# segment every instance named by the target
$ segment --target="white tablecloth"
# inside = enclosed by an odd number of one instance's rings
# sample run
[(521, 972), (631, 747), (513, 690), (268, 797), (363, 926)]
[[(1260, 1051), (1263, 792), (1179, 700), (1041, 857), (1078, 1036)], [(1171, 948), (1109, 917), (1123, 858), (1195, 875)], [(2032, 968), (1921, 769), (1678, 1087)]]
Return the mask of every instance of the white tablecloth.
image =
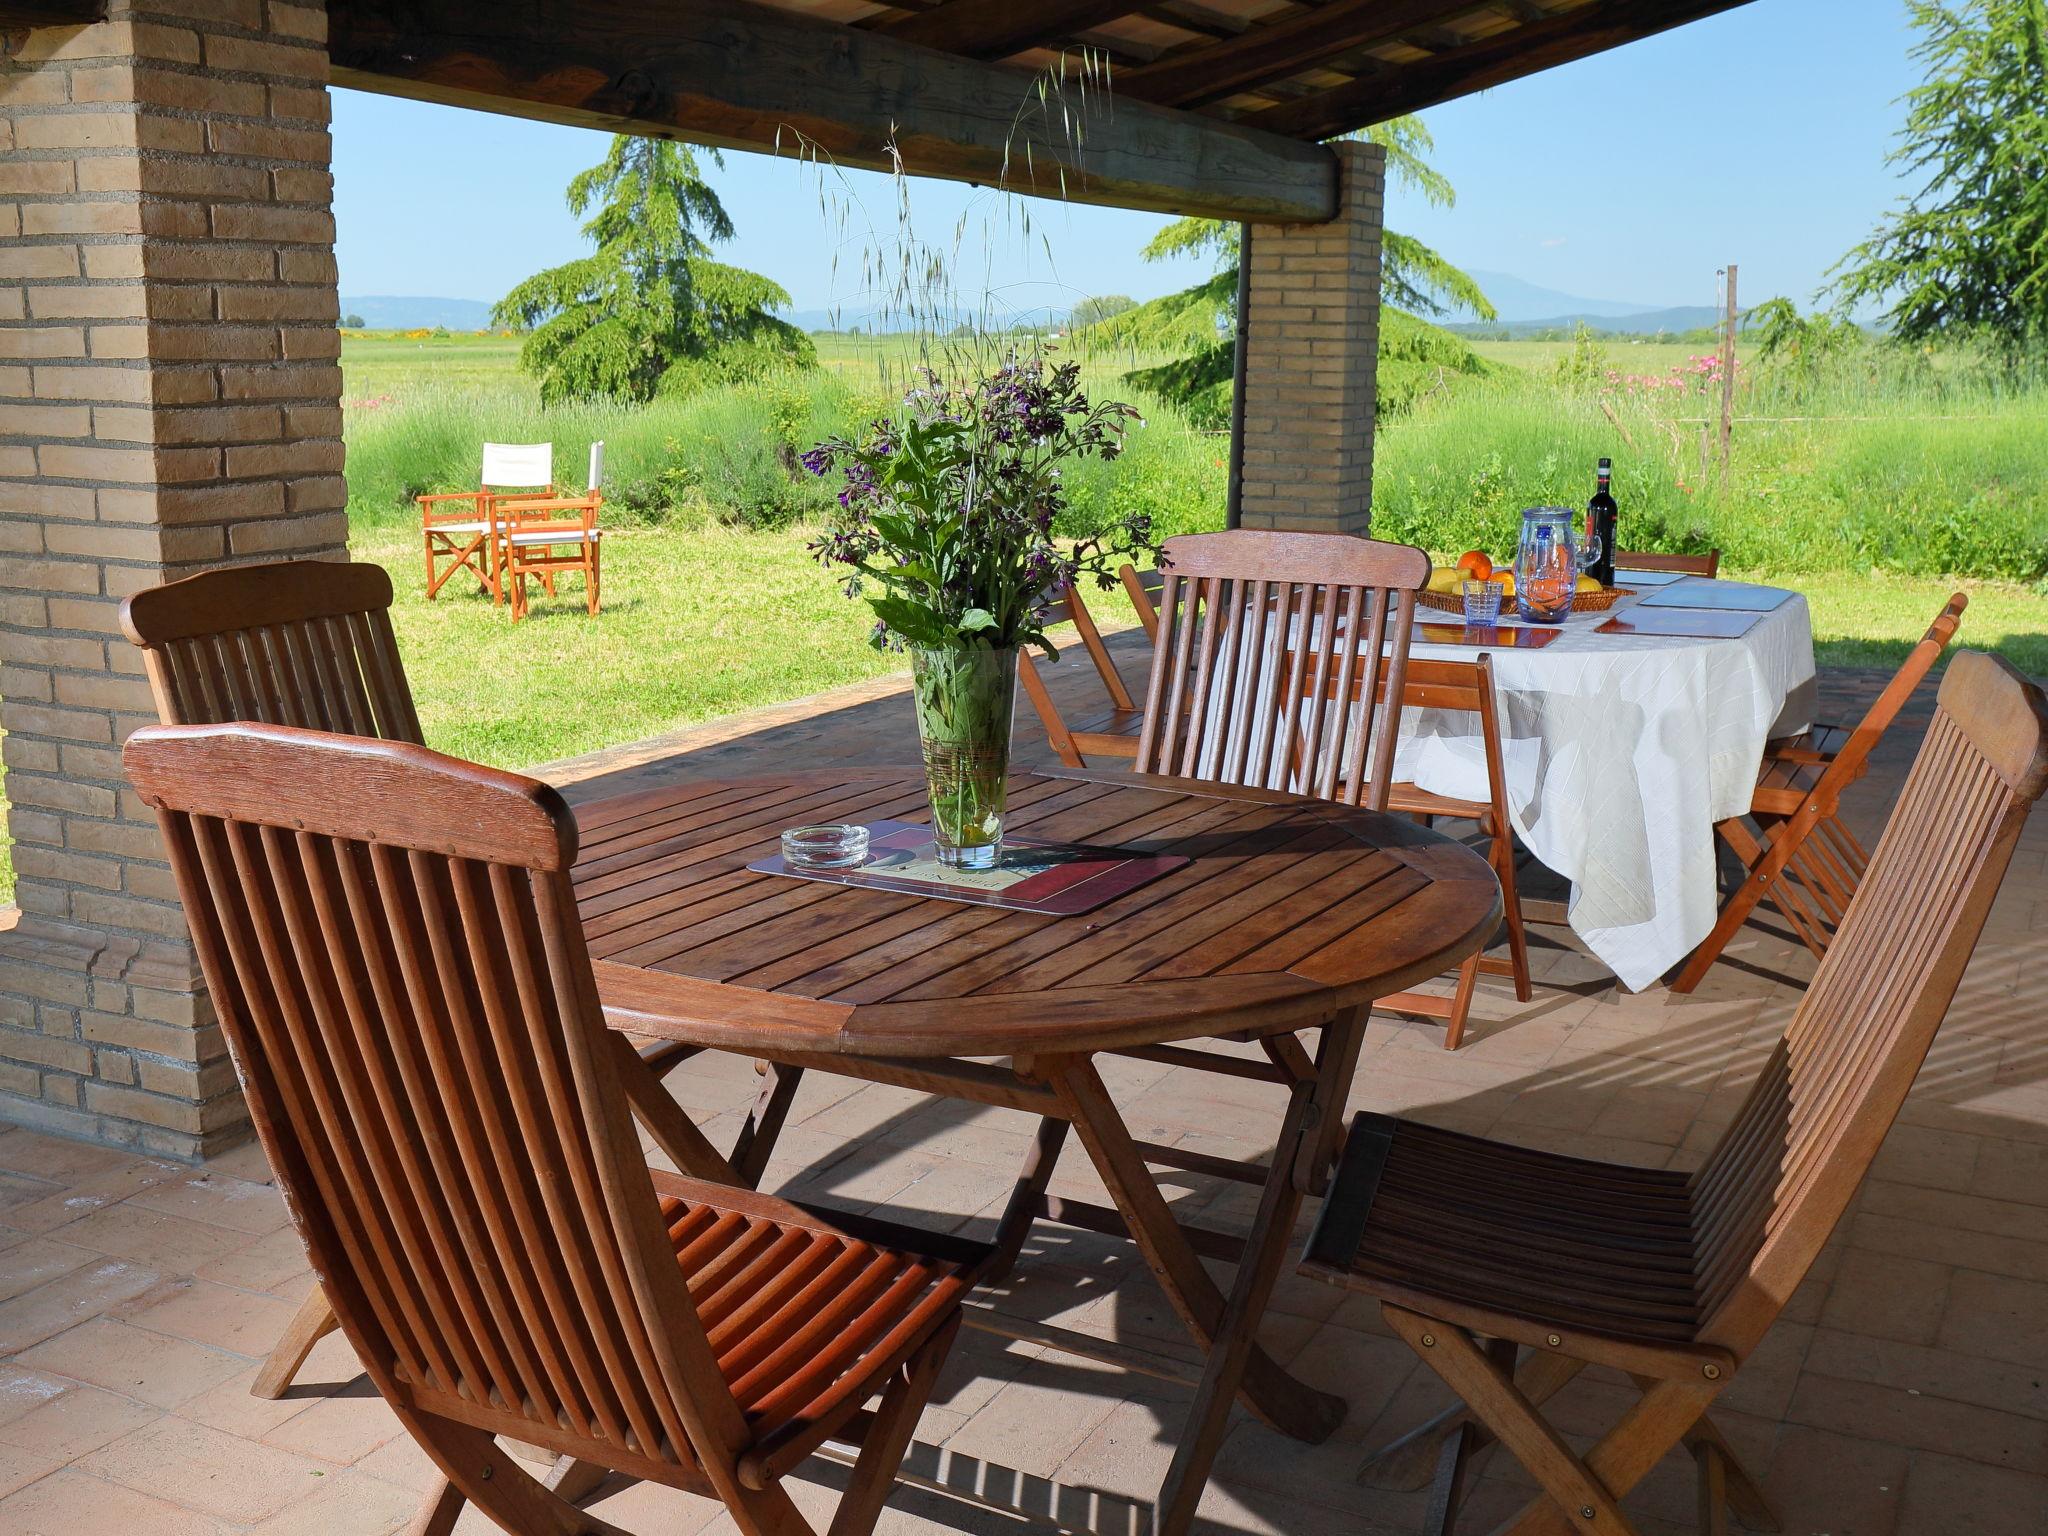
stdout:
[[(1807, 725), (1815, 673), (1809, 613), (1804, 598), (1794, 593), (1737, 640), (1603, 636), (1591, 631), (1628, 605), (1567, 619), (1561, 637), (1540, 649), (1490, 649), (1500, 711), (1508, 811), (1516, 832), (1536, 858), (1571, 881), (1570, 927), (1630, 989), (1646, 988), (1709, 934), (1718, 911), (1714, 824), (1748, 809), (1766, 738)], [(1477, 717), (1468, 712), (1409, 710), (1403, 724), (1395, 775), (1436, 793), (1487, 799), (1486, 771)], [(1413, 655), (1469, 659), (1479, 648), (1425, 643), (1418, 637)]]

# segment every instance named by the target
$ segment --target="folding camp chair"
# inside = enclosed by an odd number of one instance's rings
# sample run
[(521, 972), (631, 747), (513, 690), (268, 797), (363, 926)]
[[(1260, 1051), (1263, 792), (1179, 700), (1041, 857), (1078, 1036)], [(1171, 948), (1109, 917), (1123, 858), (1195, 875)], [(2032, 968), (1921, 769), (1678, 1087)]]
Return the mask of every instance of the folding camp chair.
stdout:
[[(1963, 652), (1944, 678), (1938, 712), (1859, 893), (1787, 1029), (1720, 1144), (1696, 1173), (1622, 1166), (1501, 1143), (1376, 1114), (1358, 1115), (1302, 1265), (1303, 1274), (1379, 1298), (1386, 1322), (1465, 1404), (1424, 1429), (1443, 1434), (1429, 1530), (1451, 1532), (1469, 1456), (1498, 1437), (1541, 1490), (1500, 1532), (1626, 1536), (1635, 1529), (1619, 1502), (1681, 1440), (1696, 1456), (1702, 1532), (1724, 1532), (1727, 1507), (1752, 1529), (1778, 1529), (1766, 1500), (1705, 1412), (1756, 1350), (1835, 1229), (1900, 1108), (1969, 961), (2030, 808), (2048, 783), (2048, 697), (2000, 659)], [(1631, 1376), (1643, 1395), (1584, 1456), (1541, 1416), (1542, 1404), (1591, 1363)]]
[(416, 498), (422, 515), (427, 573), (426, 595), (431, 599), (460, 570), (468, 570), (497, 602), (504, 597), (502, 565), (495, 497), (515, 490), (541, 496), (553, 496), (552, 444), (515, 445), (484, 443), (478, 491), (424, 494)]
[(1019, 681), (1046, 729), (1048, 744), (1062, 762), (1075, 767), (1086, 767), (1090, 756), (1126, 760), (1135, 756), (1143, 714), (1126, 685), (1078, 589), (1070, 584), (1048, 609), (1046, 619), (1048, 626), (1072, 622), (1109, 702), (1102, 708), (1077, 715), (1070, 721), (1061, 714), (1046, 685), (1044, 658), (1026, 648), (1019, 652)]
[[(569, 877), (578, 839), (569, 808), (549, 786), (400, 744), (240, 723), (143, 729), (123, 754), (132, 783), (157, 814), (187, 919), (267, 1155), (343, 1329), (381, 1396), (443, 1475), (411, 1530), (447, 1536), (467, 1503), (520, 1536), (615, 1532), (565, 1501), (561, 1489), (594, 1494), (616, 1473), (720, 1499), (743, 1532), (807, 1531), (781, 1480), (828, 1438), (862, 1446), (831, 1531), (838, 1536), (872, 1531), (960, 1320), (960, 1303), (995, 1257), (991, 1246), (808, 1207), (646, 1167), (627, 1118), (628, 1086), (602, 1014)], [(560, 1457), (549, 1485), (537, 1482), (494, 1442), (501, 1435)]]
[(1746, 879), (1722, 909), (1715, 926), (1669, 984), (1676, 993), (1692, 992), (1759, 904), (1767, 899), (1816, 958), (1824, 953), (1868, 867), (1868, 854), (1840, 816), (1842, 794), (1866, 773), (1870, 754), (1953, 638), (1968, 602), (1965, 594), (1953, 596), (1883, 692), (1853, 729), (1825, 725), (1768, 745), (1750, 810), (1761, 836), (1740, 816), (1721, 823), (1716, 831), (1747, 867)]

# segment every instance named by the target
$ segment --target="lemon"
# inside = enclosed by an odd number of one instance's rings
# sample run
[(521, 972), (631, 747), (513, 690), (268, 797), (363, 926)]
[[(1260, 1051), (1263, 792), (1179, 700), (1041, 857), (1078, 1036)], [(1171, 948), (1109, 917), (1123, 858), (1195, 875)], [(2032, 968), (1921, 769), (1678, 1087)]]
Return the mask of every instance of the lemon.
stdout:
[(1605, 590), (1600, 582), (1592, 576), (1582, 573), (1576, 577), (1575, 588), (1576, 592), (1597, 592)]
[(1434, 566), (1428, 584), (1428, 590), (1433, 592), (1454, 594), (1459, 591), (1459, 585), (1466, 577), (1466, 572), (1455, 566)]

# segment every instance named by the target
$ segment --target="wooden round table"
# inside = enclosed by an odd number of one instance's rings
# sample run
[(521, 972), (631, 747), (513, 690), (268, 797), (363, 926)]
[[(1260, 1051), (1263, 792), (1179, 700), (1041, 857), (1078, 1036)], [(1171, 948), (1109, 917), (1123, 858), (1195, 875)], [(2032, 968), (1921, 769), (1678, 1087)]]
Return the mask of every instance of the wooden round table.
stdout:
[[(804, 772), (667, 787), (583, 805), (574, 882), (607, 1018), (619, 1030), (683, 1046), (739, 1051), (771, 1064), (752, 1114), (730, 1154), (715, 1152), (674, 1105), (636, 1092), (636, 1108), (686, 1172), (757, 1183), (803, 1070), (819, 1068), (1038, 1115), (1040, 1129), (998, 1233), (1010, 1260), (1036, 1218), (1129, 1235), (1208, 1359), (1159, 1510), (1162, 1536), (1187, 1528), (1235, 1397), (1268, 1423), (1303, 1439), (1324, 1439), (1342, 1418), (1344, 1403), (1294, 1380), (1255, 1342), (1303, 1193), (1320, 1192), (1337, 1148), (1370, 1003), (1453, 967), (1490, 937), (1500, 917), (1500, 887), (1484, 860), (1452, 839), (1402, 820), (1316, 800), (1193, 781), (1061, 770), (1012, 778), (1007, 827), (1021, 836), (1186, 857), (1189, 863), (1082, 915), (1054, 916), (748, 870), (778, 850), (780, 831), (801, 823), (929, 820), (921, 775), (887, 769)], [(1271, 1166), (1250, 1165), (1133, 1140), (1092, 1062), (1103, 1051), (1272, 1081), (1288, 1091)], [(1174, 1217), (1147, 1165), (1187, 1168), (1260, 1186), (1260, 1211), (1247, 1238), (1184, 1225)], [(1046, 1190), (1070, 1126), (1113, 1196), (1115, 1209), (1052, 1197)], [(1193, 1049), (1205, 1037), (1256, 1041), (1266, 1061)], [(1228, 1298), (1201, 1265), (1202, 1256), (1238, 1262)], [(1089, 1340), (1069, 1335), (1041, 1341), (1088, 1350)]]

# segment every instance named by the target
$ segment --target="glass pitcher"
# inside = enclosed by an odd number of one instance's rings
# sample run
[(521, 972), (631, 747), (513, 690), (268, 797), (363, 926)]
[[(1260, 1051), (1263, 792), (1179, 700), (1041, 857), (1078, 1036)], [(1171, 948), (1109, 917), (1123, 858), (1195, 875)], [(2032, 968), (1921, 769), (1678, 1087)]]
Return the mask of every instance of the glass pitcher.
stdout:
[(1540, 507), (1524, 509), (1520, 540), (1514, 562), (1517, 612), (1524, 621), (1559, 624), (1572, 610), (1577, 577), (1600, 556), (1599, 539), (1587, 536), (1583, 548), (1575, 525), (1576, 513), (1569, 507)]

